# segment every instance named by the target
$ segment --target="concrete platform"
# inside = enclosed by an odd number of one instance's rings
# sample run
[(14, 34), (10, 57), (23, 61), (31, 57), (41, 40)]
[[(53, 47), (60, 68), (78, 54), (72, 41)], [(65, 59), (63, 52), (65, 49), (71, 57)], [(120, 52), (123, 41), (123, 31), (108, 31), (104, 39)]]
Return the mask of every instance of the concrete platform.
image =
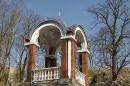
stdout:
[(33, 83), (29, 82), (25, 82), (19, 85), (20, 86), (82, 86), (84, 85), (80, 85), (77, 81), (68, 79), (61, 79), (63, 80), (58, 80), (54, 82), (42, 83), (44, 82), (31, 82)]

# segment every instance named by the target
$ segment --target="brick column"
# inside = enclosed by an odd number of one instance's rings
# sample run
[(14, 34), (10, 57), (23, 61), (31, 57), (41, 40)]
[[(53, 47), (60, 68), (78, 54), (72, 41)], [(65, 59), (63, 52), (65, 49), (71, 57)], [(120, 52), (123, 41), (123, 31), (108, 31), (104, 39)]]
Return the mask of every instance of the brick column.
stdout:
[(36, 45), (32, 44), (31, 45), (27, 45), (28, 51), (28, 57), (27, 70), (27, 77), (26, 81), (29, 82), (31, 82), (32, 78), (32, 69), (35, 68), (35, 64), (36, 52)]
[(76, 48), (76, 44), (74, 40), (71, 40), (71, 78), (74, 79), (75, 79), (75, 59), (76, 55), (75, 57), (76, 53), (75, 55), (76, 51), (75, 53)]
[(67, 38), (61, 40), (63, 40), (62, 43), (61, 47), (62, 51), (61, 66), (61, 78), (66, 78), (75, 79), (75, 44), (76, 44), (73, 38), (69, 37)]
[(88, 55), (90, 55), (86, 52), (80, 52), (79, 57), (81, 67), (80, 70), (82, 73), (86, 75), (85, 80), (86, 86), (89, 86), (88, 73)]
[(67, 78), (68, 74), (68, 70), (67, 72), (68, 68), (68, 57), (67, 59), (68, 55), (67, 57), (68, 53), (68, 52), (67, 48), (68, 50), (67, 46), (68, 46), (67, 40), (63, 40), (61, 46), (62, 53), (61, 62), (61, 78), (63, 79)]

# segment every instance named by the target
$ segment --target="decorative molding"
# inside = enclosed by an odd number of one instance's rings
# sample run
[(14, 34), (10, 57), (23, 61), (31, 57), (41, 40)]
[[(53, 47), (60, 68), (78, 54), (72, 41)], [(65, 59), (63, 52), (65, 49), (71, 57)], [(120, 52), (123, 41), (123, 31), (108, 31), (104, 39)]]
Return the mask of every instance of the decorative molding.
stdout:
[(61, 40), (68, 39), (74, 40), (76, 43), (77, 41), (74, 36), (70, 35), (71, 36), (65, 36), (61, 37)]
[(83, 49), (81, 50), (80, 50), (75, 51), (79, 53), (86, 52), (89, 54), (90, 54), (90, 53), (88, 49)]
[(68, 77), (71, 78), (71, 40), (69, 40), (68, 43)]
[(87, 42), (85, 34), (81, 28), (80, 27), (76, 27), (74, 33), (74, 38), (76, 38), (76, 33), (79, 31), (83, 37), (84, 41), (82, 47), (82, 48), (86, 49), (87, 47)]
[(30, 42), (23, 44), (26, 46), (34, 44), (35, 45), (38, 47), (40, 47), (40, 45), (38, 43), (34, 42)]
[(87, 48), (87, 52), (90, 56), (90, 52)]
[(63, 33), (61, 29), (59, 28), (61, 27), (53, 23), (46, 23), (48, 24), (44, 24), (38, 27), (34, 32), (31, 37), (30, 42), (36, 42), (39, 36), (39, 33), (41, 29), (43, 29), (48, 26), (56, 27), (60, 32), (61, 36), (63, 36)]

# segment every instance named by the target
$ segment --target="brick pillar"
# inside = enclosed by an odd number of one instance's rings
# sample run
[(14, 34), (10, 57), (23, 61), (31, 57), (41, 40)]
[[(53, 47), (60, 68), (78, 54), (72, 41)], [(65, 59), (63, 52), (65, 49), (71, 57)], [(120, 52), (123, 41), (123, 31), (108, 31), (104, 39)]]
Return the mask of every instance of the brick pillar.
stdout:
[(85, 78), (86, 86), (89, 86), (88, 73), (88, 53), (86, 52), (80, 52), (79, 57), (81, 67), (80, 70), (80, 71), (87, 76)]
[(31, 82), (32, 78), (32, 69), (35, 68), (35, 64), (36, 52), (36, 45), (32, 44), (31, 45), (27, 45), (28, 51), (28, 58), (27, 71), (27, 80), (25, 81), (30, 82)]
[(75, 56), (76, 58), (75, 54), (76, 56), (75, 52), (76, 48), (76, 44), (74, 40), (71, 40), (71, 78), (74, 79), (75, 79)]
[(67, 46), (68, 46), (67, 40), (63, 40), (61, 46), (62, 53), (61, 62), (61, 78), (64, 79), (68, 77), (68, 57), (67, 59), (68, 55), (68, 50)]
[(61, 48), (62, 50), (61, 67), (61, 78), (66, 78), (75, 79), (75, 41), (71, 39), (73, 38), (66, 38), (68, 39), (64, 39), (62, 42)]

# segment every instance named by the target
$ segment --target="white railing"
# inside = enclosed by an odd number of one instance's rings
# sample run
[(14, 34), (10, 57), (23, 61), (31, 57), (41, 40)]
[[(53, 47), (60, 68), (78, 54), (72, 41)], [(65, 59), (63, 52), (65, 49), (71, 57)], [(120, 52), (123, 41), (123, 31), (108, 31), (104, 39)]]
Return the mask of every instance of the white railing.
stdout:
[(86, 75), (82, 73), (77, 69), (75, 67), (75, 73), (76, 81), (82, 85), (85, 86), (85, 77)]
[(38, 81), (42, 81), (45, 82), (43, 81), (55, 80), (60, 79), (60, 68), (58, 67), (51, 67), (49, 68), (35, 69), (34, 68), (32, 72), (33, 76), (32, 74), (33, 78), (32, 81), (34, 82)]

